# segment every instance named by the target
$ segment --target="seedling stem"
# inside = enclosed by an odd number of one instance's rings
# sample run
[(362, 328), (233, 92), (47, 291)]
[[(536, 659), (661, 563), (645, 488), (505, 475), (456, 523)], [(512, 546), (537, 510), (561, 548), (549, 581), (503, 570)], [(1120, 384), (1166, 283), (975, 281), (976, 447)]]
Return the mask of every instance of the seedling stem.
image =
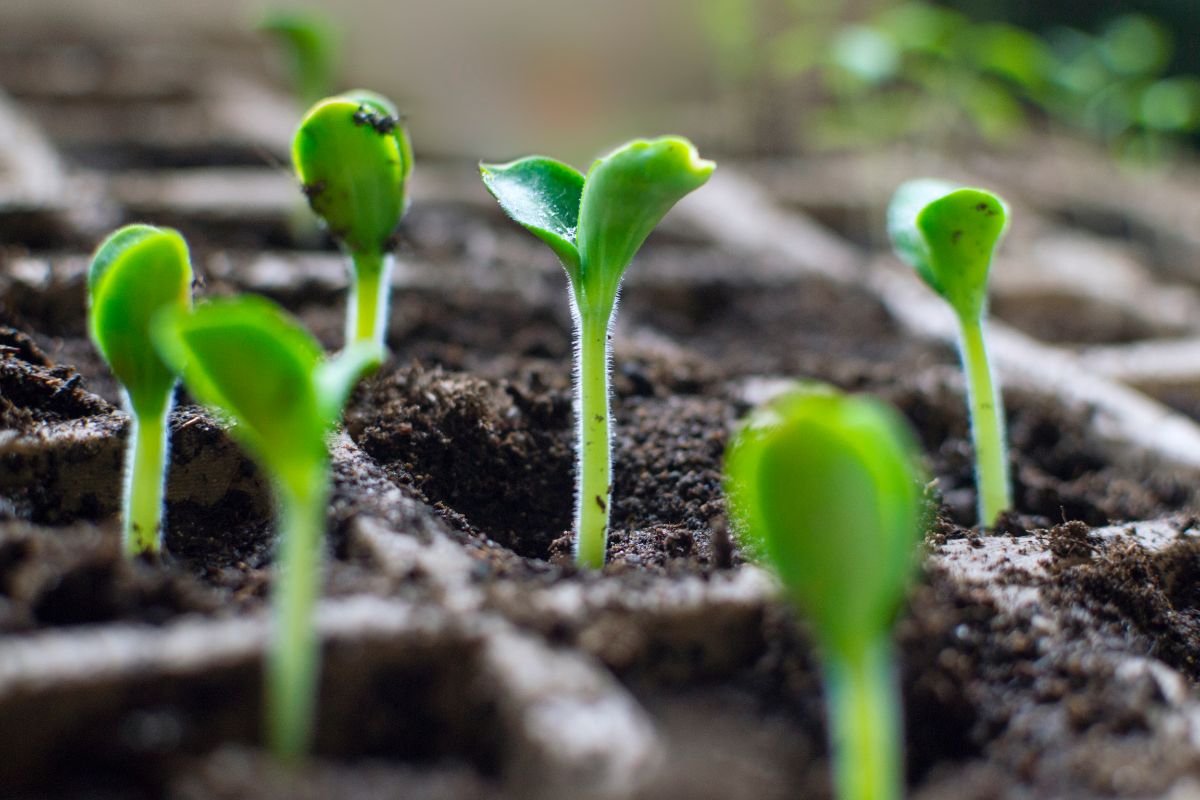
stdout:
[(172, 406), (171, 395), (167, 395), (158, 403), (143, 402), (141, 408), (135, 408), (130, 403), (131, 421), (126, 457), (124, 527), (123, 542), (126, 554), (155, 553), (159, 551), (168, 446), (167, 427), (170, 410)]
[(825, 681), (832, 736), (835, 779), (841, 800), (898, 800), (902, 795), (902, 768), (896, 743), (902, 741), (891, 643), (885, 636), (871, 642), (857, 654), (847, 657), (830, 650), (825, 659)]
[(351, 291), (348, 302), (346, 342), (374, 341), (383, 343), (386, 333), (388, 298), (390, 287), (390, 276), (394, 260), (391, 254), (379, 252), (353, 252), (352, 257), (353, 269)]
[(318, 684), (318, 647), (313, 615), (319, 584), (322, 539), (328, 496), (328, 463), (323, 463), (315, 467), (308, 479), (295, 485), (280, 484), (277, 492), (280, 514), (279, 558), (282, 571), (273, 605), (276, 622), (269, 658), (268, 691), (268, 734), (270, 747), (282, 761), (296, 761), (305, 755), (311, 741)]
[(992, 525), (1001, 512), (1013, 507), (1004, 429), (1004, 412), (1002, 398), (993, 379), (985, 341), (982, 319), (960, 317), (961, 335), (960, 349), (966, 375), (973, 443), (976, 451), (977, 486), (980, 520), (984, 524)]
[(606, 552), (606, 537), (608, 525), (611, 477), (609, 381), (609, 329), (611, 313), (578, 314), (578, 331), (580, 352), (577, 401), (580, 409), (581, 445), (577, 453), (577, 466), (580, 482), (577, 504), (578, 535), (577, 560), (582, 567), (599, 568), (604, 564)]

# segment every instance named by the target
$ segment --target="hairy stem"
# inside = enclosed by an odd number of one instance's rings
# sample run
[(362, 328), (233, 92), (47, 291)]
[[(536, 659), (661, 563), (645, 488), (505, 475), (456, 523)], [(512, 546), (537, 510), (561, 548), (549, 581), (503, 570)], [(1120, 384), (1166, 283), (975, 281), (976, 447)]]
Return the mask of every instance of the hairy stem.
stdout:
[(279, 488), (281, 525), (277, 546), (277, 576), (272, 600), (274, 620), (266, 686), (268, 736), (271, 749), (281, 760), (294, 761), (307, 754), (313, 734), (315, 701), (318, 688), (318, 642), (312, 617), (320, 582), (321, 542), (324, 530), (328, 492), (327, 464), (322, 463), (305, 486)]
[(392, 255), (379, 252), (367, 253), (352, 253), (353, 269), (347, 315), (346, 346), (363, 341), (374, 342), (383, 348), (387, 330), (390, 281), (393, 259)]
[(606, 555), (611, 476), (608, 354), (608, 333), (610, 313), (596, 314), (581, 313), (578, 317), (578, 420), (576, 524), (576, 560), (580, 566), (597, 569), (603, 566)]
[(168, 393), (160, 403), (143, 404), (141, 409), (131, 407), (131, 430), (126, 444), (123, 545), (126, 553), (130, 555), (160, 552), (164, 490), (168, 449), (167, 424), (172, 394)]
[(961, 323), (961, 353), (966, 375), (972, 434), (976, 457), (976, 471), (979, 523), (987, 527), (992, 526), (1000, 513), (1011, 508), (1012, 504), (1009, 470), (1005, 440), (1003, 403), (999, 389), (993, 378), (986, 348), (982, 321), (963, 319)]
[(891, 643), (882, 637), (853, 657), (829, 654), (825, 666), (826, 690), (835, 780), (839, 800), (898, 800), (902, 797), (903, 773), (901, 758), (902, 735), (899, 702), (893, 667)]

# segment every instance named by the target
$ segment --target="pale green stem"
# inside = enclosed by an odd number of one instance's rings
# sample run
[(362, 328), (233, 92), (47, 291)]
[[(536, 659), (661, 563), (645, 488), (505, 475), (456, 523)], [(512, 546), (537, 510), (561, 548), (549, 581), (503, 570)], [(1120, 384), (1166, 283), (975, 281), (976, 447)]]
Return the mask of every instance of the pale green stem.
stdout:
[(578, 421), (577, 474), (578, 486), (576, 516), (576, 559), (579, 566), (599, 569), (605, 564), (611, 483), (610, 428), (608, 359), (608, 331), (611, 311), (600, 313), (579, 313), (578, 318)]
[(278, 488), (278, 499), (281, 522), (276, 549), (277, 576), (272, 600), (274, 620), (266, 686), (268, 738), (271, 749), (280, 760), (295, 761), (307, 754), (312, 740), (318, 683), (318, 644), (313, 613), (319, 591), (321, 558), (328, 494), (328, 466), (322, 463), (306, 486)]
[(986, 527), (992, 526), (1000, 513), (1012, 507), (1011, 490), (1004, 427), (1004, 415), (1002, 397), (992, 375), (984, 338), (983, 324), (980, 319), (961, 319), (961, 353), (967, 380), (968, 399), (976, 463), (979, 523)]
[(346, 346), (359, 342), (374, 342), (383, 349), (387, 330), (390, 277), (393, 264), (393, 256), (380, 252), (352, 253), (353, 267), (347, 313)]
[(160, 402), (144, 403), (142, 409), (136, 409), (130, 402), (131, 424), (126, 448), (123, 544), (125, 552), (130, 555), (160, 552), (164, 492), (168, 447), (167, 426), (172, 394), (168, 393)]
[(839, 800), (899, 800), (903, 797), (902, 737), (901, 716), (890, 641), (882, 638), (851, 658), (830, 653), (824, 665), (836, 793)]

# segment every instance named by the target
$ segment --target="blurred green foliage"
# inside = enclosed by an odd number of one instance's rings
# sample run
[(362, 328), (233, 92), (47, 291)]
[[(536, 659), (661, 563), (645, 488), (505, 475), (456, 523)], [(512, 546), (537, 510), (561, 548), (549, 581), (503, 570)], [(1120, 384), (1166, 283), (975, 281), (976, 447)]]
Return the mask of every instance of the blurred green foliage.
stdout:
[(326, 96), (333, 94), (342, 36), (339, 27), (331, 17), (314, 10), (277, 8), (266, 11), (257, 24), (258, 30), (276, 39), (287, 62), (295, 94), (300, 105), (309, 106)]
[[(819, 0), (706, 0), (704, 20), (724, 84), (744, 89), (748, 82), (757, 87), (750, 97), (794, 100), (798, 90), (810, 101), (797, 125), (803, 144), (817, 149), (869, 147), (897, 140), (943, 140), (966, 135), (1003, 143), (1035, 125), (1059, 125), (1086, 132), (1122, 155), (1152, 161), (1174, 153), (1181, 144), (1195, 143), (1200, 127), (1200, 76), (1179, 69), (1174, 30), (1153, 17), (1137, 13), (1120, 13), (1087, 30), (1059, 24), (1037, 33), (1008, 21), (975, 21), (959, 10), (926, 2)], [(778, 129), (778, 112), (769, 121)]]

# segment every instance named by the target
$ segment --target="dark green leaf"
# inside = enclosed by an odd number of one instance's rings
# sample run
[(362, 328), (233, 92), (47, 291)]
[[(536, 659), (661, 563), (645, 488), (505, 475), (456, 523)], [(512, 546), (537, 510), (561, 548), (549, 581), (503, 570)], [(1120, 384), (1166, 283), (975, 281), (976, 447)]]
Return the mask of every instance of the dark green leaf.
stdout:
[(578, 281), (580, 264), (576, 241), (581, 196), (584, 186), (584, 176), (570, 166), (549, 158), (534, 156), (503, 164), (480, 164), (481, 175), (485, 186), (507, 214), (551, 247), (574, 282)]

